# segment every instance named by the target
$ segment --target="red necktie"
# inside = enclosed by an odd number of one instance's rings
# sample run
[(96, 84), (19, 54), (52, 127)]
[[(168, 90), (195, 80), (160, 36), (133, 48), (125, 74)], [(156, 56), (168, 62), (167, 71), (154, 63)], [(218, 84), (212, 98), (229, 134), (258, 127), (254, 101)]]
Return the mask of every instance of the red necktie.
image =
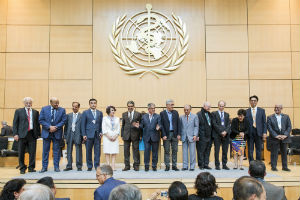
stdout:
[(30, 108), (28, 108), (28, 116), (27, 114), (28, 118), (28, 132), (30, 129)]

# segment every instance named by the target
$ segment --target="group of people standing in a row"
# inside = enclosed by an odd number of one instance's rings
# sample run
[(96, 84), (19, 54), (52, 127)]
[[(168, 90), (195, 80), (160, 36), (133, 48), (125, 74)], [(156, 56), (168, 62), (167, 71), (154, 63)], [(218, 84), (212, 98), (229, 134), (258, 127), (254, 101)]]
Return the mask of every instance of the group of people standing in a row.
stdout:
[[(153, 171), (157, 170), (159, 142), (162, 137), (164, 152), (165, 171), (173, 170), (178, 171), (177, 164), (178, 140), (182, 141), (183, 170), (194, 171), (197, 157), (199, 169), (209, 169), (209, 156), (213, 142), (215, 147), (215, 168), (220, 171), (219, 151), (222, 145), (222, 168), (228, 171), (227, 160), (227, 154), (231, 137), (232, 141), (232, 150), (235, 162), (234, 169), (243, 169), (242, 164), (246, 142), (248, 147), (249, 162), (253, 160), (254, 144), (256, 151), (256, 159), (261, 161), (261, 153), (263, 142), (266, 138), (268, 129), (271, 143), (271, 162), (272, 170), (277, 171), (278, 148), (282, 156), (282, 170), (290, 171), (287, 166), (287, 145), (290, 141), (291, 124), (289, 116), (281, 113), (282, 105), (275, 105), (275, 113), (266, 119), (265, 110), (257, 106), (258, 97), (254, 95), (249, 98), (250, 107), (246, 110), (240, 109), (237, 113), (237, 117), (231, 120), (229, 115), (225, 110), (226, 102), (222, 100), (218, 102), (218, 111), (210, 112), (211, 106), (209, 102), (205, 102), (202, 109), (196, 114), (191, 113), (191, 105), (184, 105), (184, 115), (180, 116), (174, 108), (174, 100), (166, 100), (166, 109), (159, 114), (155, 114), (155, 104), (148, 103), (148, 113), (142, 114), (135, 110), (135, 104), (132, 100), (127, 102), (128, 111), (122, 114), (122, 128), (120, 128), (120, 119), (115, 116), (116, 109), (113, 105), (106, 108), (107, 116), (103, 117), (103, 113), (97, 109), (97, 99), (89, 99), (89, 108), (82, 113), (79, 112), (80, 102), (72, 102), (72, 112), (67, 115), (64, 108), (59, 107), (59, 100), (55, 98), (50, 98), (50, 105), (43, 107), (40, 113), (32, 108), (32, 99), (28, 97), (24, 98), (24, 107), (16, 110), (13, 123), (13, 132), (15, 140), (19, 141), (19, 164), (21, 174), (25, 173), (27, 167), (24, 163), (25, 149), (28, 145), (29, 159), (28, 172), (35, 172), (36, 140), (40, 134), (40, 124), (42, 128), (41, 135), (43, 139), (43, 164), (41, 172), (47, 172), (50, 144), (53, 143), (53, 150), (54, 172), (60, 172), (59, 163), (61, 155), (60, 143), (64, 137), (67, 143), (67, 155), (68, 163), (64, 171), (72, 170), (72, 152), (74, 144), (76, 148), (76, 166), (78, 171), (82, 171), (82, 143), (86, 145), (86, 160), (88, 171), (98, 167), (100, 162), (101, 139), (103, 139), (103, 149), (107, 163), (115, 170), (115, 162), (116, 156), (119, 152), (119, 138), (120, 133), (124, 143), (124, 159), (125, 167), (123, 171), (130, 170), (130, 147), (132, 143), (133, 161), (133, 169), (138, 172), (140, 163), (139, 142), (142, 138), (145, 146), (144, 157), (145, 171), (149, 171), (150, 155), (152, 151), (152, 167)], [(94, 149), (94, 163), (91, 155)]]

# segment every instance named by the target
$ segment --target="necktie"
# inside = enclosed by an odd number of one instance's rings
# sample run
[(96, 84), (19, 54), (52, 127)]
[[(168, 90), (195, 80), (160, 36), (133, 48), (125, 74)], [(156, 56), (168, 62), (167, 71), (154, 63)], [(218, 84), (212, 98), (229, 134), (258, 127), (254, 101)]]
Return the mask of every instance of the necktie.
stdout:
[(253, 123), (253, 127), (256, 128), (256, 113), (255, 108), (252, 108), (252, 113)]
[(187, 114), (187, 121), (188, 123), (189, 116)]
[(211, 126), (210, 119), (208, 115), (208, 113), (205, 113), (206, 118), (209, 126)]
[(55, 122), (54, 121), (54, 115), (55, 111), (52, 107), (51, 118), (51, 123)]
[(225, 124), (224, 118), (224, 114), (225, 113), (221, 112), (221, 123), (223, 127)]
[(75, 132), (75, 125), (77, 118), (77, 114), (73, 114), (72, 128), (72, 131)]
[(152, 116), (153, 115), (149, 115), (149, 118), (151, 124)]
[(131, 111), (130, 113), (130, 122), (131, 122), (133, 118), (132, 113)]
[(28, 120), (28, 131), (31, 129), (30, 124), (31, 124), (30, 121), (30, 108), (28, 108), (28, 116), (27, 114)]
[(93, 110), (93, 116), (95, 120), (96, 118), (96, 112), (97, 111)]

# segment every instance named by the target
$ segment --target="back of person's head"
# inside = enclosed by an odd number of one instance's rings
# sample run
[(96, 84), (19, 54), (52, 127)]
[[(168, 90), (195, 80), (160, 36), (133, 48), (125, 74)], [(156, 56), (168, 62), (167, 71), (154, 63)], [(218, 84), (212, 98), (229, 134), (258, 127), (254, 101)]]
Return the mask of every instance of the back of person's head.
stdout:
[(26, 183), (27, 182), (23, 179), (14, 179), (9, 181), (4, 185), (4, 186), (0, 195), (0, 200), (13, 200), (19, 197), (19, 196), (23, 189), (23, 187)]
[(249, 168), (249, 172), (250, 176), (255, 178), (259, 178), (263, 179), (266, 174), (266, 168), (265, 164), (261, 161), (257, 160), (254, 160), (250, 162)]
[(53, 193), (48, 186), (40, 184), (36, 183), (38, 184), (26, 185), (24, 188), (24, 192), (20, 195), (19, 200), (54, 200), (54, 195)]
[(170, 199), (171, 200), (188, 200), (188, 191), (186, 187), (183, 182), (178, 181), (174, 181), (176, 182), (173, 182), (170, 186), (168, 190), (168, 195)]
[(44, 177), (38, 180), (37, 183), (47, 186), (51, 189), (54, 195), (56, 194), (56, 188), (52, 177), (46, 176), (48, 177)]
[(140, 189), (135, 186), (136, 185), (128, 184), (123, 184), (114, 188), (111, 192), (109, 198), (109, 200), (142, 200), (142, 195)]
[(255, 199), (255, 197), (258, 199), (262, 200), (265, 199), (265, 193), (264, 189), (262, 185), (259, 181), (252, 177), (248, 176), (243, 176), (236, 180), (233, 186), (233, 199), (236, 200), (244, 200)]
[(113, 171), (111, 166), (110, 165), (106, 165), (106, 164), (101, 166), (97, 169), (100, 169), (102, 174), (110, 176), (113, 176)]
[(195, 181), (195, 186), (194, 186), (197, 191), (197, 195), (202, 198), (207, 198), (213, 196), (216, 191), (218, 187), (216, 183), (215, 177), (211, 174), (208, 172), (201, 172), (197, 177)]

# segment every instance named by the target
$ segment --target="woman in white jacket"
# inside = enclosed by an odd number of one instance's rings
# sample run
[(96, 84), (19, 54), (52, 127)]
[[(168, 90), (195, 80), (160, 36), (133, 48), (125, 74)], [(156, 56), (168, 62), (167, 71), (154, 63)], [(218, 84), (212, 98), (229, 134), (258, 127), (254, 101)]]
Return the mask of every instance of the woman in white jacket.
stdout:
[(102, 131), (104, 136), (103, 139), (103, 151), (105, 155), (107, 165), (111, 165), (111, 166), (114, 171), (115, 169), (115, 160), (116, 156), (119, 152), (119, 142), (118, 137), (120, 133), (120, 119), (117, 117), (115, 117), (115, 112), (116, 110), (114, 106), (109, 106), (106, 108), (106, 112), (108, 115), (103, 118), (102, 125)]

